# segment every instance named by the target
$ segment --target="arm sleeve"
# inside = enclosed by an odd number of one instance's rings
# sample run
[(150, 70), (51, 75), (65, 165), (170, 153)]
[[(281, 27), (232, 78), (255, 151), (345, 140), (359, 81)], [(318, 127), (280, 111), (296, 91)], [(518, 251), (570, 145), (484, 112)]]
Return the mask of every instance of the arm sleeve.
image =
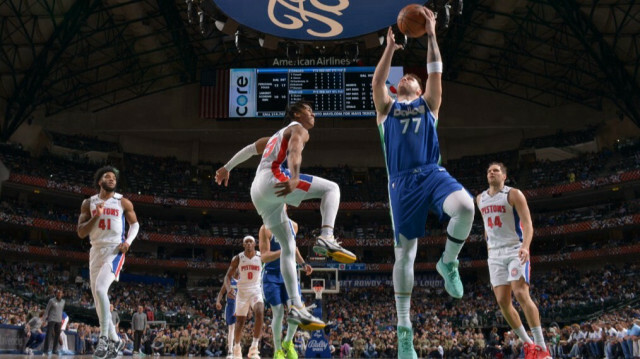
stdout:
[(259, 154), (255, 145), (255, 143), (251, 143), (242, 149), (234, 155), (224, 167), (227, 171), (231, 171), (234, 168), (239, 164), (244, 162), (253, 156)]
[(138, 222), (137, 222), (130, 225), (129, 229), (126, 241), (130, 246), (131, 244), (137, 235), (140, 227)]

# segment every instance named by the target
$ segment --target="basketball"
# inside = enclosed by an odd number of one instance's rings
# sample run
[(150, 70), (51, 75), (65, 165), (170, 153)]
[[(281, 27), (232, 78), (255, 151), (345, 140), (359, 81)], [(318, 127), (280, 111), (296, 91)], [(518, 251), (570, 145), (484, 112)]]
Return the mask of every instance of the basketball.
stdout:
[(426, 19), (421, 5), (417, 4), (411, 4), (404, 7), (399, 13), (397, 19), (397, 25), (402, 33), (409, 37), (415, 38), (423, 36), (426, 32), (425, 29)]

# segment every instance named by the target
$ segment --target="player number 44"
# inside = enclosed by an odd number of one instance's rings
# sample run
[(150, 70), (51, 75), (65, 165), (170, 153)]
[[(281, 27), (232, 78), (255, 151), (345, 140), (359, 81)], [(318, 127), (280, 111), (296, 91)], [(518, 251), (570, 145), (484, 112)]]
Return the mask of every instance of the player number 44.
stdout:
[(400, 120), (401, 124), (405, 126), (403, 128), (402, 135), (406, 133), (409, 126), (410, 122), (413, 122), (415, 125), (414, 133), (416, 133), (417, 134), (421, 123), (422, 117), (413, 117), (415, 118), (407, 119), (409, 118)]
[(500, 216), (495, 216), (494, 220), (492, 222), (492, 218), (490, 216), (487, 220), (487, 226), (490, 228), (497, 227), (501, 228), (502, 227), (502, 223), (500, 219)]

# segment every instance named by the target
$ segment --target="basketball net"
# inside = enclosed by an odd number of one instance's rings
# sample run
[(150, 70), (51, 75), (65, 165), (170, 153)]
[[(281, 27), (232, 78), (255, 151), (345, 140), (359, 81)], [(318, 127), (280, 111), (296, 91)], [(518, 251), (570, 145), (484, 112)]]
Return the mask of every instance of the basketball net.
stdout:
[(315, 299), (322, 299), (322, 294), (324, 290), (324, 286), (320, 285), (312, 287), (315, 294)]

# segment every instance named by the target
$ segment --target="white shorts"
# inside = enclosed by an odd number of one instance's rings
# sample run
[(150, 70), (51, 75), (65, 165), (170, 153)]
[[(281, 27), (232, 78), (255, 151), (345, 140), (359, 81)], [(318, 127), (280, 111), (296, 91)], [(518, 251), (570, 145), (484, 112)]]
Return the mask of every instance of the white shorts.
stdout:
[(272, 228), (272, 227), (288, 221), (288, 217), (284, 208), (285, 203), (292, 206), (297, 207), (301, 202), (309, 197), (309, 193), (314, 177), (309, 175), (299, 174), (300, 182), (297, 188), (292, 192), (283, 197), (278, 197), (275, 192), (279, 190), (273, 187), (280, 182), (270, 171), (262, 171), (255, 176), (251, 189), (251, 195), (252, 201), (267, 228)]
[(238, 316), (242, 317), (247, 316), (249, 309), (253, 309), (256, 303), (264, 303), (262, 292), (262, 288), (258, 286), (254, 288), (242, 289), (238, 288), (236, 299), (235, 316), (238, 317)]
[(111, 272), (114, 274), (116, 282), (118, 281), (121, 270), (125, 260), (125, 255), (119, 251), (117, 244), (112, 246), (92, 246), (90, 250), (89, 266), (91, 283), (95, 283), (97, 277), (101, 269), (105, 263), (109, 264)]
[(530, 261), (528, 261), (524, 264), (521, 264), (518, 254), (520, 246), (516, 246), (514, 247), (510, 247), (494, 249), (489, 250), (488, 267), (489, 268), (490, 280), (493, 287), (510, 284), (510, 282), (516, 281), (523, 277), (527, 284), (529, 284), (530, 276)]

